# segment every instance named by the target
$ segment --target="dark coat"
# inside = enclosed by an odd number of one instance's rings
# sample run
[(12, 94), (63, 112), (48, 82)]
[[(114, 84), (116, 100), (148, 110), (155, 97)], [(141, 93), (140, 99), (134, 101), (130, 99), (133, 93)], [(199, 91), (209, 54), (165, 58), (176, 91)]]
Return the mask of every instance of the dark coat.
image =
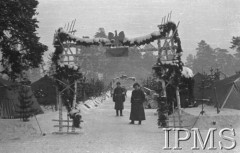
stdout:
[(124, 88), (120, 87), (116, 87), (114, 90), (113, 96), (113, 100), (115, 103), (115, 108), (116, 110), (120, 110), (124, 109), (124, 107), (123, 103), (125, 100), (125, 92)]
[(131, 102), (131, 107), (130, 120), (137, 120), (137, 121), (141, 120), (145, 120), (145, 114), (143, 104), (145, 100), (145, 96), (143, 91), (139, 89), (140, 90), (134, 90), (132, 91)]

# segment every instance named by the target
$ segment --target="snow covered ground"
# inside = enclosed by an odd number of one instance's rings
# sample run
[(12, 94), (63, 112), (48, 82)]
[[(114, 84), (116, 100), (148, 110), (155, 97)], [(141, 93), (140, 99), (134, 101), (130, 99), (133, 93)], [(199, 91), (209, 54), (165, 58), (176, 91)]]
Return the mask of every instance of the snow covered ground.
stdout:
[(197, 107), (191, 108), (187, 108), (183, 109), (183, 117), (186, 117), (189, 118), (184, 120), (188, 120), (184, 122), (187, 125), (193, 125), (196, 120), (194, 127), (198, 127), (200, 129), (219, 128), (240, 128), (240, 110), (239, 110), (224, 108), (220, 110), (220, 113), (217, 113), (217, 109), (212, 106), (209, 106), (204, 104), (204, 108), (203, 111), (204, 111), (203, 115), (199, 113), (202, 111), (202, 106), (200, 105)]
[[(133, 125), (129, 125), (130, 105), (130, 91), (125, 103), (125, 108), (123, 112), (124, 117), (116, 117), (115, 115), (114, 104), (110, 98), (108, 98), (97, 106), (93, 106), (92, 108), (86, 108), (85, 106), (81, 105), (84, 122), (81, 124), (82, 128), (77, 130), (78, 135), (57, 135), (51, 133), (59, 130), (52, 126), (57, 123), (52, 121), (52, 119), (58, 119), (58, 112), (49, 111), (37, 116), (39, 122), (44, 133), (46, 133), (46, 136), (42, 136), (38, 128), (37, 123), (35, 118), (31, 118), (30, 122), (24, 123), (18, 120), (10, 120), (0, 119), (0, 153), (62, 153), (137, 153), (157, 153), (164, 152), (168, 153), (181, 152), (187, 153), (198, 152), (213, 152), (217, 153), (222, 152), (233, 152), (240, 153), (240, 129), (236, 128), (236, 137), (233, 138), (238, 141), (235, 149), (230, 151), (220, 150), (218, 146), (218, 141), (223, 141), (227, 145), (229, 144), (220, 138), (219, 137), (217, 131), (215, 137), (215, 146), (219, 149), (210, 151), (206, 150), (193, 151), (190, 149), (193, 145), (193, 138), (191, 137), (188, 141), (180, 142), (180, 146), (184, 149), (179, 151), (175, 150), (163, 150), (165, 143), (165, 139), (164, 130), (157, 128), (157, 117), (153, 114), (157, 111), (153, 109), (145, 109), (146, 117), (146, 121), (143, 121), (142, 125), (137, 124)], [(174, 133), (170, 132), (170, 146), (174, 147)], [(208, 131), (204, 129), (200, 131), (204, 139)]]

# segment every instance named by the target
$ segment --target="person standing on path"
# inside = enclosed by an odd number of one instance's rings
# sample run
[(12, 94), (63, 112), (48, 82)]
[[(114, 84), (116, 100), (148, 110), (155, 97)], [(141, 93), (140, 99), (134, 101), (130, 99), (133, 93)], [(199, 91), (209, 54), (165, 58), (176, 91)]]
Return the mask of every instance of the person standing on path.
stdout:
[(143, 104), (145, 100), (145, 96), (143, 91), (140, 89), (140, 85), (138, 83), (134, 83), (133, 88), (135, 89), (132, 91), (131, 102), (131, 107), (130, 120), (131, 120), (130, 124), (134, 124), (134, 121), (139, 121), (139, 124), (141, 124), (141, 121), (144, 120), (145, 120), (145, 114)]
[(113, 95), (113, 100), (115, 103), (116, 116), (119, 116), (119, 110), (120, 112), (120, 116), (123, 116), (122, 110), (124, 109), (124, 105), (123, 104), (125, 100), (125, 89), (121, 87), (121, 83), (119, 82), (115, 83), (117, 84), (117, 86), (114, 90)]

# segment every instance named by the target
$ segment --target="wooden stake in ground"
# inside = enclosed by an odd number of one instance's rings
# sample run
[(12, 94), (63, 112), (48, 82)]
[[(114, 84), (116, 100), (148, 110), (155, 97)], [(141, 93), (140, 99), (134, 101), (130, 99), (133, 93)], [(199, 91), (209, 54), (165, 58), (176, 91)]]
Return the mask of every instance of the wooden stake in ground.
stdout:
[(178, 111), (178, 115), (179, 127), (181, 127), (181, 105), (180, 100), (179, 87), (176, 87), (176, 95), (177, 103)]

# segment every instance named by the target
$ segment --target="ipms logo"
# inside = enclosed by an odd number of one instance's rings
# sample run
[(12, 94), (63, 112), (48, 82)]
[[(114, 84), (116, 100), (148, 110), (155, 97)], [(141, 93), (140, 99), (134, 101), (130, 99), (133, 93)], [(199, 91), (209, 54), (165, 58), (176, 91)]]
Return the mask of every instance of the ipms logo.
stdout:
[[(182, 150), (182, 148), (180, 145), (180, 141), (188, 141), (191, 136), (191, 132), (192, 133), (193, 139), (193, 147), (190, 148), (193, 150), (199, 150), (200, 148), (203, 150), (207, 149), (210, 150), (217, 150), (217, 148), (218, 147), (214, 146), (214, 134), (217, 129), (215, 128), (210, 128), (208, 131), (207, 135), (204, 140), (198, 128), (192, 128), (191, 130), (183, 128), (163, 128), (163, 131), (165, 131), (165, 146), (162, 148), (165, 150)], [(220, 150), (231, 150), (235, 148), (236, 146), (236, 141), (234, 138), (236, 134), (234, 129), (226, 128), (224, 128), (219, 131), (218, 135), (221, 139), (219, 140), (223, 140), (225, 141), (220, 141), (218, 142), (218, 146)], [(169, 143), (169, 136), (170, 132), (173, 132), (175, 136), (175, 142), (174, 147), (171, 147)], [(180, 132), (184, 132), (185, 134), (185, 137), (180, 137)], [(206, 149), (208, 143), (209, 145), (208, 149), (207, 147)], [(184, 135), (184, 134), (181, 134), (181, 136)], [(227, 140), (228, 142), (228, 143), (226, 142)]]

